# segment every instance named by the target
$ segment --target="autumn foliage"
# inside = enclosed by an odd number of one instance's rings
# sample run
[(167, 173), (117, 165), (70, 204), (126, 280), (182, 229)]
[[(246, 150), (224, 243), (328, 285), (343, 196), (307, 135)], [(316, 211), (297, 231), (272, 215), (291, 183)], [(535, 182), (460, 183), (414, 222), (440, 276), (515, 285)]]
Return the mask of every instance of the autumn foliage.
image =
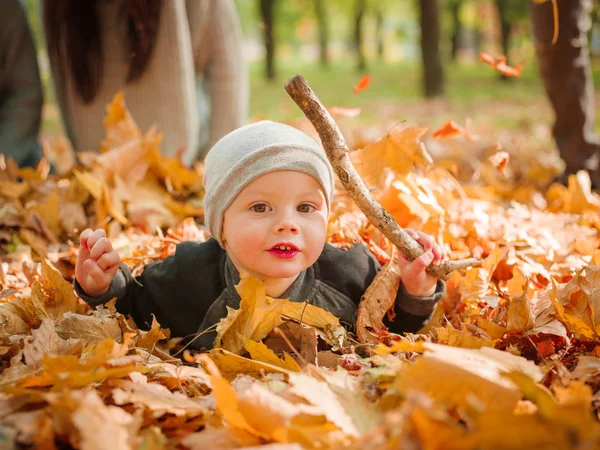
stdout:
[(339, 248), (363, 242), (385, 266), (362, 299), (356, 333), (345, 330), (335, 316), (310, 304), (268, 298), (260, 281), (245, 275), (238, 286), (242, 304), (217, 325), (216, 349), (204, 354), (192, 353), (157, 322), (144, 332), (109, 304), (93, 310), (74, 294), (71, 284), (79, 231), (88, 226), (105, 228), (124, 262), (139, 274), (147, 263), (169, 256), (181, 240), (207, 240), (208, 234), (202, 226), (202, 167), (186, 168), (176, 159), (163, 158), (159, 152), (160, 134), (155, 128), (141, 133), (119, 95), (108, 108), (105, 139), (100, 153), (78, 153), (79, 164), (64, 140), (46, 144), (45, 152), (57, 172), (51, 175), (46, 161), (35, 170), (17, 168), (11, 160), (0, 164), (0, 442), (25, 448), (147, 449), (172, 448), (209, 449), (260, 448), (291, 450), (306, 448), (392, 449), (401, 448), (444, 449), (599, 448), (600, 440), (598, 417), (600, 378), (600, 197), (591, 191), (589, 178), (584, 171), (569, 178), (568, 186), (552, 185), (545, 193), (537, 188), (552, 176), (552, 167), (477, 139), (448, 124), (442, 140), (424, 128), (402, 124), (384, 129), (376, 140), (341, 125), (353, 148), (352, 161), (379, 201), (401, 225), (431, 233), (451, 259), (482, 257), (483, 266), (455, 272), (447, 283), (447, 294), (421, 333), (399, 337), (386, 331), (384, 317), (391, 307), (400, 277), (390, 243), (357, 211), (343, 191), (337, 190), (327, 239)]

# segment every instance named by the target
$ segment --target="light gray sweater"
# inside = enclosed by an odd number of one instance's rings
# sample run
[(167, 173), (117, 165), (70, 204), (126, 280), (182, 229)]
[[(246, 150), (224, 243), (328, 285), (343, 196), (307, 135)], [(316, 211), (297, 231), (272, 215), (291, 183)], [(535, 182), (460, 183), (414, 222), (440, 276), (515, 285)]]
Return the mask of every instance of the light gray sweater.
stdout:
[(242, 125), (247, 116), (248, 90), (247, 72), (242, 53), (242, 35), (233, 0), (170, 0), (163, 2), (159, 32), (151, 59), (142, 77), (134, 83), (126, 84), (129, 62), (126, 46), (127, 24), (122, 12), (122, 0), (100, 3), (99, 17), (101, 22), (104, 74), (98, 94), (90, 104), (84, 104), (76, 92), (67, 61), (50, 61), (66, 131), (77, 150), (98, 150), (104, 135), (103, 121), (107, 105), (119, 90), (123, 90), (126, 105), (142, 132), (155, 124), (164, 135), (160, 148), (162, 155), (173, 156), (184, 146), (183, 161), (190, 165), (196, 158), (202, 158), (211, 145), (228, 132)]

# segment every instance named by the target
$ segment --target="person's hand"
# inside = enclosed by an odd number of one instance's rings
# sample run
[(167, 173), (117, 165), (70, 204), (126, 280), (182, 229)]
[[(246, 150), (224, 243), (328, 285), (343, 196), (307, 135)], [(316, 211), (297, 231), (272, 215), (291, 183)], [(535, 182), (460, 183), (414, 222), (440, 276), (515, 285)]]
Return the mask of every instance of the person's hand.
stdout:
[(407, 293), (413, 296), (431, 296), (436, 292), (437, 282), (437, 277), (427, 272), (426, 269), (430, 264), (438, 265), (443, 259), (443, 253), (440, 247), (434, 241), (431, 237), (421, 232), (418, 232), (411, 229), (404, 229), (408, 234), (421, 244), (425, 251), (423, 254), (413, 261), (408, 260), (404, 254), (399, 251), (398, 260), (402, 275), (402, 283)]
[(105, 230), (100, 229), (96, 230), (86, 229), (80, 234), (80, 246), (75, 269), (75, 275), (79, 284), (86, 294), (95, 297), (103, 295), (107, 292), (119, 266), (120, 260), (118, 253), (114, 250), (110, 241), (106, 236)]

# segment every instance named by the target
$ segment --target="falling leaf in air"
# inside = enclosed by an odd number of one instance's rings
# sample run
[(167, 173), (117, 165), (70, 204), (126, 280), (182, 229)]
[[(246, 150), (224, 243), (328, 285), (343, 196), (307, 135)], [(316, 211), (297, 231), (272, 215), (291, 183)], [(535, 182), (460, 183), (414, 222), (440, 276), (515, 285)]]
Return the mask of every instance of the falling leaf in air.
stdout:
[(364, 90), (369, 86), (371, 79), (371, 75), (364, 75), (358, 82), (354, 87), (354, 94), (358, 94), (360, 92)]

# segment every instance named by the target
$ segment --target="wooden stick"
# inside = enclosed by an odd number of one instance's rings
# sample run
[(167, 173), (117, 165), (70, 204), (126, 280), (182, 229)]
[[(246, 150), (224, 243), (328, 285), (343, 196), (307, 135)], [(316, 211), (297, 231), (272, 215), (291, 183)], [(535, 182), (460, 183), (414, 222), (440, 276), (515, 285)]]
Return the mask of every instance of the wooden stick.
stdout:
[[(411, 237), (377, 201), (372, 195), (362, 179), (356, 171), (351, 162), (347, 145), (339, 128), (332, 117), (303, 77), (299, 75), (295, 75), (286, 82), (285, 89), (313, 125), (320, 136), (324, 149), (331, 164), (350, 196), (365, 215), (380, 231), (412, 261), (423, 254), (424, 250), (418, 242)], [(444, 261), (437, 266), (431, 265), (426, 270), (443, 280), (447, 280), (453, 271), (479, 265), (481, 261), (475, 258), (469, 258), (464, 260)]]

